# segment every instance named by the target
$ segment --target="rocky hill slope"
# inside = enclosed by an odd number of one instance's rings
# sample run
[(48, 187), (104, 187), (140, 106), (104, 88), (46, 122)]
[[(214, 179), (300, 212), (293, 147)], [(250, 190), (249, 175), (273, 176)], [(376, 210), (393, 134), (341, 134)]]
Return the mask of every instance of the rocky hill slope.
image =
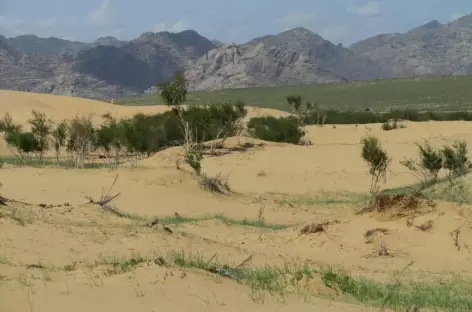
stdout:
[(55, 38), (39, 38), (35, 36), (24, 36), (8, 39), (0, 36), (0, 89), (31, 91), (100, 99), (108, 99), (140, 93), (159, 82), (170, 77), (177, 71), (184, 70), (191, 65), (207, 51), (216, 48), (214, 44), (194, 31), (184, 31), (179, 33), (144, 33), (139, 37), (128, 42), (123, 42), (111, 37), (100, 38), (91, 43), (72, 42)]
[(302, 28), (297, 28), (274, 35), (263, 36), (240, 45), (229, 45), (210, 40), (191, 30), (175, 33), (164, 32), (156, 33), (148, 32), (130, 41), (121, 41), (113, 37), (102, 37), (91, 43), (72, 41), (55, 38), (42, 38), (32, 35), (26, 35), (13, 38), (0, 37), (0, 88), (68, 95), (101, 99), (109, 99), (143, 92), (178, 71), (185, 71), (191, 90), (209, 90), (255, 86), (269, 86), (306, 83), (333, 82), (424, 75), (472, 74), (472, 13), (448, 24), (433, 21), (404, 33), (383, 34), (357, 42), (348, 48), (333, 44), (314, 33)]
[(200, 58), (186, 73), (192, 89), (199, 90), (211, 90), (223, 88), (240, 88), (250, 86), (259, 86), (346, 81), (381, 78), (389, 76), (389, 72), (381, 69), (377, 64), (366, 57), (356, 55), (351, 51), (339, 45), (335, 45), (328, 41), (304, 28), (296, 28), (276, 35), (260, 37), (242, 45), (224, 45), (210, 51)]
[(363, 40), (354, 44), (350, 47), (356, 54), (368, 57), (376, 61), (384, 70), (389, 71), (396, 77), (424, 75), (439, 75), (472, 74), (472, 14), (463, 17), (449, 24), (442, 24), (437, 21), (433, 21), (404, 33), (384, 34)]

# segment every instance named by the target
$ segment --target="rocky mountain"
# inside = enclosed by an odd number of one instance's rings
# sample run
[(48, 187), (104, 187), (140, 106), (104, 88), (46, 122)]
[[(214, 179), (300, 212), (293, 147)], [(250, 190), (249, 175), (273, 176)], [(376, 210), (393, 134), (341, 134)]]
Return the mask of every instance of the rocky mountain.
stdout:
[(107, 99), (146, 92), (158, 82), (170, 78), (176, 71), (185, 71), (191, 90), (212, 90), (224, 88), (239, 88), (253, 86), (270, 86), (305, 83), (340, 82), (370, 79), (426, 75), (472, 74), (472, 13), (448, 24), (433, 21), (404, 33), (382, 34), (357, 42), (348, 48), (333, 44), (307, 29), (297, 28), (274, 35), (263, 36), (239, 45), (231, 45), (209, 40), (191, 29), (179, 33), (161, 32), (157, 33), (147, 32), (130, 41), (121, 41), (113, 37), (103, 37), (91, 42), (70, 41), (56, 38), (42, 38), (32, 35), (26, 35), (13, 38), (0, 37), (0, 88), (68, 95), (101, 99)]
[(380, 78), (389, 76), (389, 72), (383, 70), (374, 62), (366, 57), (356, 55), (351, 51), (339, 45), (335, 45), (312, 32), (303, 28), (296, 28), (276, 35), (266, 36), (254, 39), (244, 45), (224, 45), (208, 52), (197, 61), (186, 73), (191, 89), (198, 90), (212, 90), (224, 88), (236, 88), (273, 85), (349, 81)]
[(35, 36), (25, 36), (8, 39), (0, 36), (0, 88), (58, 94), (100, 99), (118, 98), (123, 96), (141, 93), (158, 82), (171, 77), (176, 71), (184, 70), (192, 64), (207, 51), (216, 47), (211, 42), (194, 31), (185, 31), (180, 33), (146, 33), (135, 39), (128, 42), (123, 42), (111, 37), (98, 38), (94, 43), (72, 42), (55, 38), (39, 38)]
[(430, 75), (447, 75), (472, 74), (472, 14), (463, 17), (449, 24), (442, 24), (437, 21), (433, 21), (404, 33), (383, 34), (363, 40), (354, 44), (350, 47), (354, 53), (367, 57), (377, 62), (384, 70), (389, 71), (396, 77)]

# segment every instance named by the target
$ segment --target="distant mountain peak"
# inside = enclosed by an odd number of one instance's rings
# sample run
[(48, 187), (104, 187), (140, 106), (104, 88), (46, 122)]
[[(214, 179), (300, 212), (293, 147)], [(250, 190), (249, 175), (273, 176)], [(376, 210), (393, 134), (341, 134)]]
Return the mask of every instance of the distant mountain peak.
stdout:
[(422, 32), (431, 30), (439, 28), (445, 26), (436, 20), (432, 20), (432, 21), (426, 23), (418, 27), (412, 29), (407, 32), (409, 33)]
[(315, 33), (303, 27), (296, 27), (279, 33), (279, 36), (288, 36), (286, 35), (296, 36), (305, 35), (303, 36), (310, 35), (316, 35)]
[(468, 14), (463, 16), (451, 23), (452, 26), (458, 27), (471, 28), (472, 30), (472, 14)]

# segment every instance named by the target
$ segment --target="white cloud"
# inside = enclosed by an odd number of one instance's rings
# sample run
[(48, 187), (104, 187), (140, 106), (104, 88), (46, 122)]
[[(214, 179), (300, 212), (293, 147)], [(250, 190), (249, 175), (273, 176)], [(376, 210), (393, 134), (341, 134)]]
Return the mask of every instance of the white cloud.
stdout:
[(454, 14), (450, 17), (454, 20), (456, 20), (466, 15), (462, 13), (457, 13), (455, 14)]
[(98, 8), (91, 12), (88, 16), (89, 21), (95, 24), (100, 25), (112, 25), (117, 23), (118, 19), (117, 13), (115, 9), (112, 4), (112, 0), (102, 0)]
[(368, 2), (364, 5), (358, 6), (356, 7), (355, 12), (358, 16), (364, 17), (368, 17), (376, 15), (380, 12), (380, 7), (379, 2), (375, 1), (372, 1)]
[(290, 13), (289, 13), (282, 19), (280, 21), (283, 25), (289, 27), (308, 26), (313, 25), (313, 24), (317, 19), (317, 17), (315, 13), (303, 12), (292, 12)]
[(183, 20), (180, 20), (178, 21), (172, 25), (167, 25), (164, 23), (159, 23), (154, 25), (153, 28), (153, 32), (160, 32), (167, 31), (176, 33), (188, 29), (188, 27), (187, 23)]

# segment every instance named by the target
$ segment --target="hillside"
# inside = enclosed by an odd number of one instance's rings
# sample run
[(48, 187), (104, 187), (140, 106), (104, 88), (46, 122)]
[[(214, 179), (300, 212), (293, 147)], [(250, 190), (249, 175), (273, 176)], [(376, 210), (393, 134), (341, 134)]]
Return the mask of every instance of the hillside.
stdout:
[(259, 37), (239, 45), (231, 45), (209, 40), (191, 29), (178, 33), (161, 32), (157, 33), (147, 32), (130, 41), (121, 41), (113, 37), (103, 37), (88, 43), (25, 35), (13, 38), (0, 37), (0, 88), (57, 94), (108, 100), (143, 93), (161, 81), (170, 77), (178, 71), (185, 71), (191, 90), (205, 90), (338, 82), (419, 76), (472, 75), (472, 51), (469, 44), (472, 39), (472, 15), (467, 15), (447, 25), (433, 21), (404, 33), (382, 34), (358, 42), (347, 48), (335, 44), (304, 28), (295, 28), (278, 34)]
[(24, 36), (11, 39), (0, 37), (0, 88), (5, 89), (29, 91), (108, 100), (128, 95), (141, 93), (158, 82), (171, 76), (177, 71), (187, 67), (207, 51), (215, 47), (209, 40), (192, 31), (184, 31), (176, 34), (166, 32), (156, 33), (146, 33), (129, 42), (117, 42), (116, 38), (108, 37), (100, 38), (90, 44), (68, 41), (55, 38), (44, 39), (33, 36)]
[(470, 44), (472, 40), (472, 14), (463, 17), (449, 24), (442, 24), (437, 21), (432, 21), (405, 33), (383, 34), (357, 42), (350, 47), (356, 54), (366, 56), (378, 62), (383, 69), (391, 72), (396, 77), (427, 75), (472, 75), (472, 48)]
[[(431, 77), (391, 79), (344, 83), (305, 84), (299, 85), (271, 87), (259, 87), (240, 89), (229, 89), (210, 91), (195, 91), (189, 93), (189, 101), (197, 103), (209, 103), (241, 100), (251, 106), (289, 110), (286, 100), (287, 96), (296, 94), (302, 96), (306, 100), (316, 100), (322, 107), (338, 109), (352, 109), (361, 110), (368, 108), (377, 110), (398, 108), (402, 109), (406, 108), (420, 110), (449, 111), (472, 111), (472, 76), (449, 76), (447, 77)], [(116, 102), (125, 105), (160, 105), (164, 104), (159, 94), (148, 94), (123, 98)]]
[(239, 88), (260, 86), (289, 85), (305, 83), (316, 83), (374, 79), (389, 76), (388, 72), (382, 70), (373, 62), (362, 56), (357, 56), (348, 49), (335, 45), (312, 32), (303, 28), (297, 28), (275, 35), (256, 38), (243, 45), (223, 45), (207, 53), (198, 60), (194, 66), (187, 70), (187, 78), (190, 82), (190, 88), (194, 90), (212, 90), (226, 88)]

